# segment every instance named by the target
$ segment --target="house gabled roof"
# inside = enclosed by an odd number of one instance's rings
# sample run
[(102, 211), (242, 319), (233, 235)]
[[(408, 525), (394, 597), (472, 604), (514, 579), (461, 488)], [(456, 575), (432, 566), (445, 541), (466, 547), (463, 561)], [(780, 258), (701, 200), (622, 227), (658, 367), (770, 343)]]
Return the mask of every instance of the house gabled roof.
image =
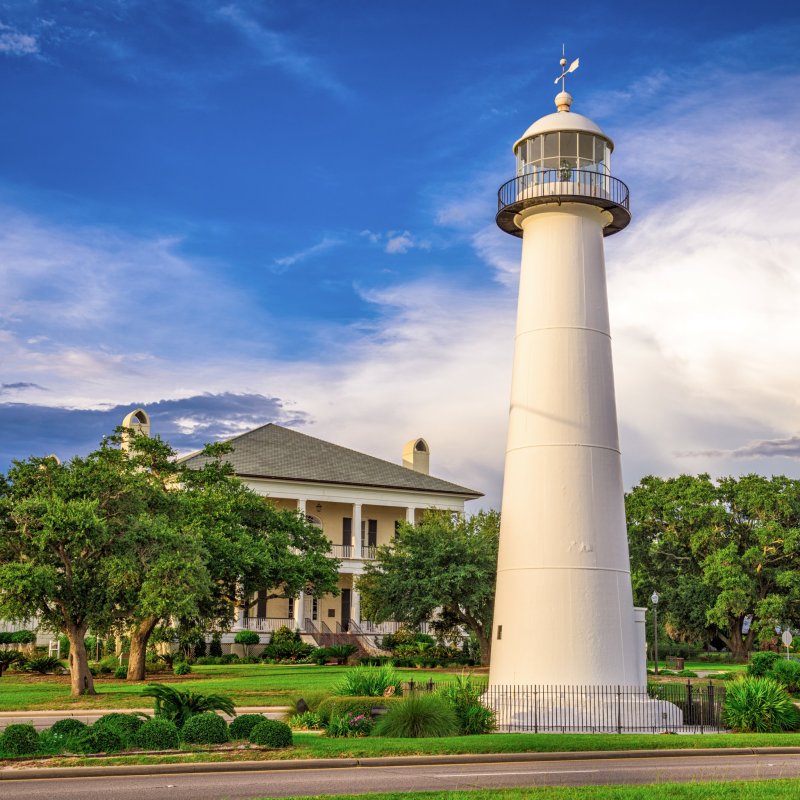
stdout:
[[(481, 497), (482, 493), (411, 469), (270, 423), (228, 440), (234, 450), (224, 458), (230, 462), (236, 475), (243, 478), (256, 478), (331, 484), (357, 485), (462, 496), (468, 499)], [(211, 459), (197, 452), (179, 460), (191, 468), (199, 469)]]

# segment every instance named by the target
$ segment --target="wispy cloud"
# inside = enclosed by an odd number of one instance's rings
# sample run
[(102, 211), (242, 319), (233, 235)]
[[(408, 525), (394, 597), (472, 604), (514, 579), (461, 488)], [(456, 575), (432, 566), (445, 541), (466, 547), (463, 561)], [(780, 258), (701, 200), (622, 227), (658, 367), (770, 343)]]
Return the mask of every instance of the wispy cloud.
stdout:
[(676, 455), (680, 457), (696, 457), (717, 458), (724, 457), (743, 458), (762, 457), (771, 458), (775, 457), (800, 458), (800, 436), (793, 436), (788, 438), (776, 439), (769, 439), (752, 442), (737, 448), (725, 450), (721, 449), (680, 453)]
[(343, 100), (352, 98), (352, 91), (334, 76), (332, 72), (317, 58), (305, 52), (294, 42), (288, 34), (269, 29), (235, 3), (219, 8), (219, 17), (233, 26), (256, 51), (264, 64), (277, 67), (307, 85), (321, 89)]
[(36, 35), (21, 32), (13, 27), (4, 24), (0, 22), (0, 52), (8, 56), (23, 56), (38, 55), (40, 51), (39, 43)]
[(326, 236), (319, 242), (311, 246), (287, 256), (282, 257), (274, 260), (273, 265), (273, 269), (281, 272), (296, 264), (318, 255), (323, 252), (344, 244), (344, 240), (340, 238)]
[(385, 253), (392, 255), (404, 254), (413, 249), (431, 250), (431, 242), (427, 239), (416, 236), (409, 230), (397, 231), (377, 232), (369, 230), (362, 230), (360, 235), (371, 243), (382, 247)]

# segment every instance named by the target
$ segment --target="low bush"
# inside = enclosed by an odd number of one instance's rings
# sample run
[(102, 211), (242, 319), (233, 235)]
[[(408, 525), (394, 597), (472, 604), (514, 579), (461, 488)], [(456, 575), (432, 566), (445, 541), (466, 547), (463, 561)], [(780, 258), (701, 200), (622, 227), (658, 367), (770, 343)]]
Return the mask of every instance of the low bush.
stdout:
[(310, 711), (305, 711), (291, 716), (288, 721), (289, 726), (294, 730), (313, 730), (323, 727), (319, 716), (316, 712)]
[(180, 662), (174, 665), (173, 671), (175, 675), (180, 676), (189, 674), (192, 670), (189, 664), (185, 662)]
[(218, 656), (203, 656), (196, 659), (195, 662), (196, 665), (219, 665), (221, 662), (221, 658)]
[(39, 747), (39, 736), (36, 730), (32, 725), (24, 724), (13, 724), (7, 726), (0, 737), (0, 750), (8, 754), (18, 756), (31, 755), (36, 753)]
[(238, 716), (230, 723), (229, 730), (230, 738), (234, 740), (248, 739), (253, 728), (267, 718), (261, 714), (243, 714)]
[(697, 678), (698, 674), (692, 670), (685, 669), (675, 672), (677, 676), (689, 678)]
[(121, 665), (115, 669), (114, 674), (114, 678), (123, 680), (127, 678), (127, 666)]
[(192, 716), (186, 722), (181, 730), (181, 736), (184, 741), (191, 744), (219, 744), (229, 741), (228, 724), (222, 717), (212, 712), (207, 712)]
[(83, 753), (107, 753), (116, 752), (124, 749), (126, 745), (124, 739), (117, 730), (107, 725), (102, 725), (98, 726), (96, 723), (81, 734), (77, 739), (78, 750)]
[(773, 664), (767, 675), (780, 682), (791, 694), (800, 691), (800, 662), (783, 659), (778, 659)]
[(390, 706), (384, 715), (379, 718), (374, 727), (375, 736), (406, 738), (422, 738), (456, 736), (460, 730), (459, 720), (451, 705), (442, 697), (437, 694), (412, 693)]
[(81, 734), (87, 729), (87, 725), (77, 719), (68, 717), (57, 721), (49, 729), (52, 734), (65, 738), (75, 737)]
[(102, 658), (98, 663), (99, 670), (101, 674), (113, 674), (120, 665), (120, 662), (118, 657), (114, 655), (109, 655)]
[(372, 717), (367, 714), (354, 715), (347, 712), (345, 715), (332, 717), (325, 731), (326, 736), (334, 738), (347, 738), (364, 737), (369, 736), (373, 728), (374, 723)]
[(220, 656), (220, 664), (227, 665), (239, 662), (240, 659), (237, 653), (228, 653)]
[(266, 747), (279, 748), (290, 747), (293, 743), (292, 732), (287, 724), (276, 720), (266, 719), (253, 728), (250, 735), (250, 739), (251, 743)]
[(771, 733), (797, 729), (800, 719), (791, 698), (784, 687), (772, 677), (746, 676), (733, 682), (726, 689), (726, 695), (723, 710), (723, 719), (730, 728), (740, 732)]
[(393, 687), (398, 694), (401, 688), (401, 677), (390, 662), (378, 667), (366, 666), (355, 667), (347, 671), (342, 680), (334, 689), (334, 694), (342, 696), (383, 696), (387, 689)]
[(317, 711), (321, 703), (330, 697), (330, 693), (319, 690), (316, 691), (312, 690), (305, 693), (302, 697), (292, 698), (292, 705), (294, 709), (294, 713), (301, 713), (305, 711)]
[(136, 732), (141, 728), (146, 719), (138, 714), (113, 712), (102, 716), (93, 724), (92, 728), (106, 727), (112, 730), (120, 736), (127, 747), (133, 743)]
[(334, 696), (327, 698), (320, 703), (317, 709), (317, 713), (323, 725), (327, 725), (333, 717), (349, 713), (355, 716), (364, 713), (372, 715), (372, 709), (378, 706), (387, 706), (398, 701), (396, 698), (359, 697), (345, 696)]
[(770, 672), (775, 662), (780, 659), (779, 654), (771, 651), (765, 651), (763, 652), (756, 652), (752, 654), (750, 663), (747, 667), (747, 674), (753, 676), (765, 676)]
[(177, 726), (172, 721), (157, 717), (146, 721), (136, 732), (133, 738), (134, 745), (143, 750), (160, 750), (177, 749), (179, 745), (179, 735)]

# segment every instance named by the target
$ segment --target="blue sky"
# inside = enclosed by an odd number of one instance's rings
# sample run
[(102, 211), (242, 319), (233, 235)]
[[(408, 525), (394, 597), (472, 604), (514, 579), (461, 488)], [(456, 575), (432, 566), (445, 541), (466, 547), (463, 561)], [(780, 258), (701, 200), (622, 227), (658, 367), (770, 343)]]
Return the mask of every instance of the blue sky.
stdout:
[(423, 434), (431, 445), (433, 472), (487, 492), (486, 505), (499, 505), (508, 397), (519, 243), (493, 226), (495, 191), (514, 171), (510, 145), (538, 117), (551, 112), (562, 41), (582, 65), (570, 82), (575, 110), (593, 117), (617, 143), (612, 170), (631, 187), (634, 223), (606, 247), (625, 478), (629, 485), (648, 472), (800, 473), (800, 328), (800, 240), (794, 180), (800, 166), (800, 12), (793, 3), (689, 2), (552, 5), (509, 2), (89, 2), (0, 2), (0, 469), (28, 454), (86, 452), (138, 403), (154, 412), (154, 429), (183, 451), (271, 420), (396, 461), (406, 440)]

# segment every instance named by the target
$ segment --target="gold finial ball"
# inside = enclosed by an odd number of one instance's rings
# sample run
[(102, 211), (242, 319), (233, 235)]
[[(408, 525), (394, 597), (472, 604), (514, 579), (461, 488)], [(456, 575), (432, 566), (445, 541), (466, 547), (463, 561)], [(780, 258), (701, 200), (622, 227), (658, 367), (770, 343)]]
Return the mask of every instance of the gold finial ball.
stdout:
[(568, 92), (564, 91), (555, 96), (555, 103), (559, 112), (569, 112), (573, 100), (572, 96)]
[(562, 67), (562, 68), (566, 66), (567, 62), (567, 59), (564, 57), (563, 56), (560, 60), (560, 64)]

